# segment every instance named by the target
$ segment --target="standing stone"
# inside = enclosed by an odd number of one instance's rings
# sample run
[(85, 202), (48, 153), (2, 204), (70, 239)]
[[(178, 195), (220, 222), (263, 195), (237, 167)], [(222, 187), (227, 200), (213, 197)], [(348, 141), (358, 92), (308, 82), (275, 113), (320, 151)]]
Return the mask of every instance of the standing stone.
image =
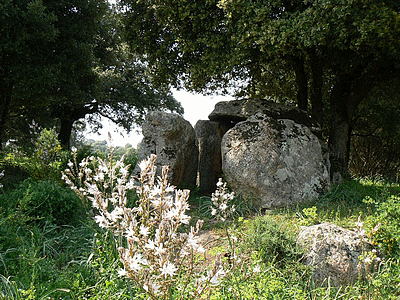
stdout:
[(176, 114), (163, 112), (151, 112), (146, 118), (142, 128), (142, 132), (144, 137), (138, 148), (139, 161), (145, 159), (152, 154), (157, 154), (156, 164), (157, 168), (157, 175), (161, 175), (161, 170), (162, 166), (167, 165), (170, 167), (168, 175), (169, 183), (176, 186), (196, 186), (198, 158), (198, 149), (194, 130), (191, 124), (182, 117)]
[(222, 153), (222, 169), (227, 182), (236, 193), (254, 201), (262, 208), (269, 209), (312, 200), (316, 198), (330, 186), (329, 171), (323, 156), (322, 149), (319, 139), (305, 126), (288, 119), (274, 119), (262, 114), (256, 114), (245, 121), (238, 123), (224, 135), (221, 145)]
[(334, 224), (328, 223), (306, 227), (301, 231), (298, 237), (298, 244), (305, 249), (305, 253), (303, 257), (303, 262), (312, 267), (313, 279), (317, 285), (329, 285), (328, 280), (336, 286), (351, 284), (355, 282), (358, 278), (372, 272), (377, 266), (378, 262), (378, 258), (367, 259), (360, 261), (360, 257), (366, 256), (373, 251), (373, 245), (357, 232), (342, 228)]
[(220, 122), (215, 122), (207, 120), (199, 120), (194, 127), (198, 143), (199, 151), (199, 162), (198, 166), (199, 178), (199, 184), (200, 192), (204, 194), (210, 194), (214, 192), (216, 188), (216, 184), (221, 177), (222, 173), (221, 148), (221, 141), (223, 136), (232, 125), (228, 123)]
[(288, 119), (300, 124), (307, 126), (313, 133), (320, 137), (321, 133), (319, 124), (305, 111), (298, 109), (300, 108), (285, 105), (264, 99), (254, 98), (247, 99), (244, 99), (228, 101), (221, 101), (216, 104), (214, 109), (209, 116), (209, 119), (213, 121), (220, 121), (237, 123), (246, 120), (251, 116), (260, 113), (275, 119)]

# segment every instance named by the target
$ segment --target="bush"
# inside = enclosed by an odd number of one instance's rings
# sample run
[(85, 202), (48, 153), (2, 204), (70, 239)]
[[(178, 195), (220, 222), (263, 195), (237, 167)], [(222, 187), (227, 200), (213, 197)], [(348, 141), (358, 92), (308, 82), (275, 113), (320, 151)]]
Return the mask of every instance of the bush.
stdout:
[(37, 138), (34, 144), (34, 148), (27, 152), (23, 151), (21, 147), (10, 147), (2, 153), (0, 161), (0, 168), (5, 170), (5, 180), (4, 184), (6, 188), (12, 188), (19, 180), (31, 177), (37, 179), (46, 180), (44, 179), (60, 180), (60, 173), (63, 160), (67, 162), (68, 151), (63, 151), (57, 138), (57, 134), (54, 129), (43, 129)]
[(400, 196), (390, 195), (385, 201), (379, 202), (375, 202), (372, 198), (368, 197), (365, 198), (365, 202), (374, 204), (376, 209), (376, 213), (368, 218), (367, 221), (369, 229), (369, 235), (378, 246), (390, 257), (399, 257), (400, 253)]
[(290, 234), (290, 231), (283, 220), (278, 220), (272, 216), (267, 216), (256, 218), (251, 222), (247, 222), (247, 236), (246, 247), (247, 247), (258, 252), (261, 259), (265, 262), (270, 262), (274, 260), (277, 262), (286, 261), (294, 261), (300, 258), (301, 255), (297, 248), (295, 236)]
[(57, 225), (76, 225), (84, 214), (80, 199), (68, 188), (62, 186), (56, 182), (51, 180), (36, 180), (29, 178), (19, 184), (13, 191), (0, 195), (0, 205), (8, 210), (8, 214), (10, 218), (15, 218), (19, 222), (34, 222), (39, 224), (43, 224), (47, 221)]

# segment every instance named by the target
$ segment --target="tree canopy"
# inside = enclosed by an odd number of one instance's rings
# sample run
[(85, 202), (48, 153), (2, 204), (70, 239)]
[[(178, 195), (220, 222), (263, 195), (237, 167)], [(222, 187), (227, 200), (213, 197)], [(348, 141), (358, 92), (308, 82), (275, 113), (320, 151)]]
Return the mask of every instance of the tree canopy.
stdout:
[[(168, 89), (155, 89), (146, 74), (146, 64), (137, 55), (133, 54), (123, 41), (119, 16), (114, 7), (109, 7), (104, 0), (79, 1), (75, 0), (63, 0), (74, 8), (71, 16), (62, 13), (59, 19), (67, 19), (61, 23), (66, 27), (59, 30), (65, 34), (56, 41), (55, 47), (61, 46), (62, 60), (59, 64), (66, 68), (65, 77), (61, 78), (58, 89), (59, 93), (52, 111), (52, 115), (60, 120), (60, 139), (63, 145), (68, 147), (73, 123), (86, 115), (96, 114), (107, 118), (129, 131), (133, 126), (142, 122), (144, 116), (149, 109), (166, 109), (181, 112), (181, 107), (172, 96)], [(59, 6), (63, 7), (68, 6), (64, 3)], [(64, 40), (69, 44), (64, 46)]]
[[(29, 117), (34, 111), (39, 111), (45, 107), (49, 88), (53, 79), (57, 74), (58, 70), (48, 58), (52, 54), (50, 43), (55, 40), (57, 33), (54, 23), (56, 19), (55, 15), (47, 10), (41, 1), (33, 1), (23, 0), (19, 1), (5, 0), (0, 3), (0, 132), (1, 142), (14, 136), (16, 128), (20, 127), (20, 123), (28, 124)], [(21, 123), (21, 116), (25, 117)]]
[(182, 112), (182, 108), (173, 97), (168, 88), (154, 88), (150, 79), (146, 73), (147, 65), (143, 57), (131, 53), (122, 38), (119, 16), (114, 6), (110, 6), (106, 0), (63, 0), (57, 1), (45, 0), (27, 1), (5, 0), (0, 5), (1, 26), (0, 65), (0, 90), (1, 104), (0, 113), (0, 138), (2, 142), (12, 139), (21, 139), (21, 131), (29, 132), (29, 126), (33, 120), (42, 127), (54, 126), (58, 128), (60, 141), (64, 147), (69, 147), (71, 132), (74, 122), (88, 115), (99, 114), (108, 118), (129, 130), (136, 124), (140, 123), (148, 109), (165, 109)]
[(376, 86), (399, 75), (400, 43), (400, 6), (397, 1), (367, 0), (301, 0), (283, 1), (203, 0), (197, 1), (175, 0), (161, 1), (157, 0), (143, 1), (120, 0), (124, 7), (127, 36), (134, 51), (146, 55), (153, 68), (153, 75), (156, 81), (199, 91), (214, 91), (234, 87), (238, 95), (266, 97), (280, 101), (296, 102), (299, 108), (309, 110), (319, 123), (328, 123), (328, 136), (332, 171), (346, 173), (349, 159), (350, 138), (358, 106), (372, 91)]

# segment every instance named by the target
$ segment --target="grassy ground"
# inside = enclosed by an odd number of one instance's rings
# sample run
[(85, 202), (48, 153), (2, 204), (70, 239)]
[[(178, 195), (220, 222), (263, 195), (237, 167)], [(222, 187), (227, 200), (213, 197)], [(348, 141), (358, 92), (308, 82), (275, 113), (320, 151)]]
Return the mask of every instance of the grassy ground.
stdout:
[[(314, 202), (261, 214), (248, 205), (236, 200), (238, 207), (235, 219), (224, 222), (213, 222), (209, 213), (209, 198), (193, 195), (191, 199), (193, 221), (201, 217), (205, 222), (202, 238), (206, 243), (206, 254), (197, 258), (207, 265), (218, 252), (223, 254), (227, 265), (235, 263), (232, 273), (209, 295), (210, 299), (400, 299), (399, 226), (400, 212), (399, 187), (382, 181), (360, 180), (350, 180)], [(134, 285), (116, 274), (120, 265), (113, 237), (96, 225), (93, 220), (73, 207), (65, 212), (74, 221), (69, 224), (57, 224), (39, 213), (43, 203), (35, 200), (32, 191), (39, 188), (33, 183), (19, 194), (14, 191), (0, 191), (0, 299), (140, 299)], [(300, 262), (301, 250), (296, 247), (296, 238), (301, 226), (330, 222), (352, 229), (361, 214), (367, 230), (372, 228), (378, 222), (384, 220), (385, 224), (380, 233), (370, 237), (387, 257), (377, 272), (362, 280), (358, 280), (351, 286), (329, 287), (316, 287), (312, 279), (310, 270)], [(241, 260), (231, 261), (232, 249), (229, 241), (238, 238), (235, 250)], [(46, 207), (46, 213), (50, 214), (59, 208)], [(36, 203), (33, 207), (27, 204)]]

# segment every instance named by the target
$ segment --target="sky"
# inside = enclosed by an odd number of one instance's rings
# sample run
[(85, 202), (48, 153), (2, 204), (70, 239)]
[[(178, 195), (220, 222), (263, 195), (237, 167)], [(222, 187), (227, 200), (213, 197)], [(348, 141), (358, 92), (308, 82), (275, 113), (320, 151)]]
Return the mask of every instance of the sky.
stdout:
[[(207, 120), (209, 115), (213, 110), (216, 102), (232, 100), (234, 98), (230, 96), (204, 96), (200, 94), (193, 94), (186, 91), (178, 91), (174, 90), (173, 94), (176, 100), (180, 102), (184, 109), (184, 113), (183, 117), (194, 126), (198, 120)], [(103, 128), (96, 133), (92, 133), (86, 132), (85, 135), (86, 139), (101, 140), (99, 141), (108, 140), (108, 131), (111, 134), (113, 145), (118, 146), (125, 146), (126, 144), (130, 144), (135, 147), (142, 140), (143, 136), (134, 129), (129, 135), (124, 129), (118, 127), (106, 119), (102, 119)]]

